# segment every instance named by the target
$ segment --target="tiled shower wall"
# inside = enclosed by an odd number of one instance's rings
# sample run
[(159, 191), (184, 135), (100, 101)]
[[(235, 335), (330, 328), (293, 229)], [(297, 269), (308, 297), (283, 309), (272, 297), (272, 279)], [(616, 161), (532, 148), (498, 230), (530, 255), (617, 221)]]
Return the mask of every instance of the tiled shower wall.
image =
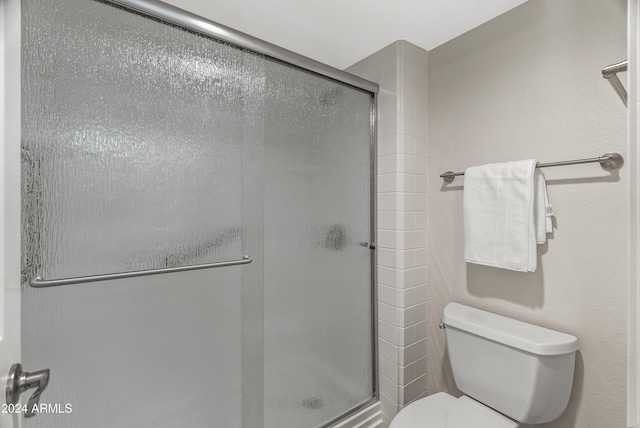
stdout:
[(427, 87), (428, 52), (405, 41), (398, 41), (379, 51), (351, 67), (347, 71), (378, 83), (380, 87), (378, 98), (378, 231), (377, 253), (378, 261), (378, 320), (380, 401), (388, 423), (402, 407), (426, 393), (426, 353), (427, 243)]

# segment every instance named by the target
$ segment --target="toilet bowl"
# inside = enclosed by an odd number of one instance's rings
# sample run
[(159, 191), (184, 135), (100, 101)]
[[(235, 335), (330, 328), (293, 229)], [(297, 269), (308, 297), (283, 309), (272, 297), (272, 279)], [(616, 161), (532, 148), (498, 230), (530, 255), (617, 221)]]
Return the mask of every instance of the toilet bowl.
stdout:
[(407, 406), (392, 420), (390, 428), (515, 428), (525, 424), (541, 424), (557, 419), (565, 410), (571, 394), (577, 345), (577, 337), (455, 303), (450, 303), (444, 310), (444, 321), (450, 362), (456, 386), (465, 394), (458, 398), (442, 392), (417, 400)]
[(466, 396), (456, 398), (444, 392), (440, 392), (414, 402), (401, 411), (392, 421), (390, 428), (490, 428), (518, 428), (518, 423), (478, 403), (473, 403), (474, 400)]

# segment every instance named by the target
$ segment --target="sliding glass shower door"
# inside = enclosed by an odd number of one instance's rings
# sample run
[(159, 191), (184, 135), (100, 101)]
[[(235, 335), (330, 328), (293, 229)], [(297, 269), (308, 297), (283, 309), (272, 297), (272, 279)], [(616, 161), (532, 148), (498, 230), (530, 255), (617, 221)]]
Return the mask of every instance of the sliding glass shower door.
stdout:
[[(367, 247), (372, 235), (372, 94), (236, 47), (97, 0), (24, 0), (23, 5), (23, 140), (22, 144), (23, 240), (23, 366), (51, 368), (51, 379), (41, 402), (71, 405), (72, 413), (39, 415), (25, 420), (24, 427), (79, 428), (136, 427), (315, 428), (327, 425), (370, 401), (375, 394), (372, 303), (372, 250)], [(251, 264), (36, 289), (27, 284), (38, 275), (46, 280), (187, 266), (240, 259), (251, 256)]]
[(373, 392), (371, 272), (371, 251), (367, 245), (371, 235), (371, 95), (276, 62), (267, 62), (265, 67), (267, 100), (265, 119), (265, 313), (264, 321), (265, 357), (265, 428), (319, 427), (371, 399)]
[[(261, 355), (243, 355), (244, 325), (260, 315), (243, 309), (262, 294), (262, 176), (262, 151), (264, 58), (98, 2), (81, 0), (45, 1), (23, 1), (23, 250), (25, 282), (38, 275), (46, 280), (189, 265), (253, 257), (255, 262), (249, 265), (39, 289), (25, 287), (23, 295), (23, 354), (25, 367), (50, 367), (51, 380), (41, 399), (46, 403), (71, 404), (71, 414), (42, 414), (25, 420), (25, 427), (93, 427), (243, 427), (243, 389), (260, 390), (261, 378), (243, 376), (243, 367), (254, 358), (253, 367), (262, 363)], [(261, 394), (251, 408), (260, 407)]]

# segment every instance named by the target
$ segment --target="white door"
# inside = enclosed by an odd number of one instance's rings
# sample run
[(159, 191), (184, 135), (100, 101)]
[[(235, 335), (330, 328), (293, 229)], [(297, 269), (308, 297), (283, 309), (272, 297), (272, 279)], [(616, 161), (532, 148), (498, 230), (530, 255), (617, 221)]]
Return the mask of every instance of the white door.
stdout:
[(4, 395), (7, 376), (12, 365), (20, 362), (20, 305), (21, 301), (20, 286), (20, 133), (21, 126), (20, 115), (20, 0), (0, 0), (0, 97), (3, 101), (0, 105), (0, 283), (0, 390), (2, 394), (0, 401), (0, 428), (16, 428), (20, 426), (21, 415), (8, 413)]

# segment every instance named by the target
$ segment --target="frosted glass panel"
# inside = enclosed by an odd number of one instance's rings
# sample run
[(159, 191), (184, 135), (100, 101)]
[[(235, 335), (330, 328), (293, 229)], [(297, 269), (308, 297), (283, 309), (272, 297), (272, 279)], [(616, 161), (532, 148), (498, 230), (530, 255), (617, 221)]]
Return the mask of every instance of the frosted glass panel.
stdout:
[(212, 420), (219, 421), (222, 427), (242, 428), (242, 390), (241, 271), (230, 268), (210, 272), (200, 271), (41, 290), (26, 290), (23, 299), (25, 321), (23, 325), (23, 364), (26, 368), (51, 368), (51, 380), (41, 400), (46, 403), (71, 403), (73, 412), (69, 414), (42, 414), (24, 421), (23, 426), (29, 428), (100, 428), (127, 427), (144, 428), (209, 427)]
[[(98, 2), (83, 0), (29, 0), (23, 2), (23, 268), (25, 281), (37, 274), (50, 279), (238, 259), (247, 253), (262, 260), (262, 177), (255, 177), (261, 164), (264, 58)], [(41, 415), (25, 420), (25, 426), (78, 428), (147, 427), (204, 427), (213, 426), (243, 428), (243, 390), (262, 388), (261, 372), (248, 379), (243, 374), (244, 365), (261, 368), (262, 354), (243, 355), (243, 342), (260, 335), (261, 328), (247, 335), (242, 324), (257, 325), (263, 314), (244, 311), (242, 304), (261, 305), (262, 274), (260, 262), (253, 265), (37, 290), (26, 287), (23, 294), (23, 365), (29, 369), (50, 367), (52, 379), (42, 399), (48, 403), (71, 403), (74, 412), (63, 415)], [(262, 406), (262, 394), (258, 394), (254, 407)]]
[(27, 248), (39, 247), (28, 265), (46, 279), (144, 269), (231, 259), (241, 257), (243, 136), (246, 131), (245, 107), (262, 83), (262, 58), (95, 1), (68, 0), (62, 1), (40, 0), (24, 2), (25, 52), (24, 159), (27, 166), (23, 183), (34, 197), (26, 202), (39, 204), (34, 210), (26, 204), (25, 218), (30, 230)]
[(316, 428), (372, 398), (372, 361), (371, 250), (360, 245), (371, 238), (371, 127), (370, 123), (371, 95), (275, 62), (268, 62), (266, 66), (267, 110), (265, 117), (265, 382), (265, 428)]

